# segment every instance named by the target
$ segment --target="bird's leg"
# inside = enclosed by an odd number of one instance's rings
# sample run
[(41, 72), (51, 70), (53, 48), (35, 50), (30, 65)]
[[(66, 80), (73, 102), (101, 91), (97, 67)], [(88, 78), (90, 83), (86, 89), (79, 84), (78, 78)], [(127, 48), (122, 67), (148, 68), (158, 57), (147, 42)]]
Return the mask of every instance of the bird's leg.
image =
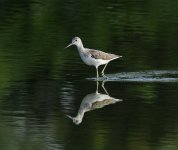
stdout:
[(96, 92), (98, 95), (98, 89), (99, 83), (100, 82), (96, 81)]
[(105, 88), (104, 83), (105, 85), (105, 79), (102, 83), (102, 87), (107, 95), (109, 95), (109, 94)]
[(101, 73), (104, 78), (108, 78), (107, 77), (104, 73), (105, 70), (108, 64), (108, 62), (104, 67)]
[(97, 82), (99, 77), (98, 71), (98, 67), (96, 67), (97, 78)]

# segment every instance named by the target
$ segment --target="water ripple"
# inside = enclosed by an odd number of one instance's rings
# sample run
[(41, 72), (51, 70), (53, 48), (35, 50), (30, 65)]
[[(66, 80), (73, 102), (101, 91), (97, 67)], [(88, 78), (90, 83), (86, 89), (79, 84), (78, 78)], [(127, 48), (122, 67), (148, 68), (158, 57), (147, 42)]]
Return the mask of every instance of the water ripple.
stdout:
[[(113, 74), (108, 74), (107, 77), (109, 78), (105, 79), (103, 77), (99, 78), (99, 81), (105, 80), (106, 81), (118, 81), (139, 82), (178, 82), (178, 70), (148, 70), (150, 71), (146, 71), (130, 72), (125, 72)], [(96, 80), (96, 78), (87, 78), (90, 80)]]

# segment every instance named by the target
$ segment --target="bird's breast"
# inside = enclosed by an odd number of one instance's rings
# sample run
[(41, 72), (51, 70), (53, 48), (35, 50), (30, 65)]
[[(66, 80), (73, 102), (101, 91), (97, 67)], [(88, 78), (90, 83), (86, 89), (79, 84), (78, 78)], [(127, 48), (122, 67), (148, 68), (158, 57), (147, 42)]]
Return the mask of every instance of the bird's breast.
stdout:
[(91, 66), (92, 65), (94, 65), (92, 60), (90, 56), (85, 55), (81, 55), (81, 58), (84, 63)]
[(97, 59), (92, 57), (91, 56), (90, 54), (80, 53), (80, 56), (83, 62), (88, 65), (93, 66), (98, 66), (108, 63), (108, 60), (106, 60), (106, 61), (101, 59)]
[(88, 65), (91, 65), (89, 60), (89, 56), (86, 54), (82, 52), (79, 52), (81, 58), (84, 63)]

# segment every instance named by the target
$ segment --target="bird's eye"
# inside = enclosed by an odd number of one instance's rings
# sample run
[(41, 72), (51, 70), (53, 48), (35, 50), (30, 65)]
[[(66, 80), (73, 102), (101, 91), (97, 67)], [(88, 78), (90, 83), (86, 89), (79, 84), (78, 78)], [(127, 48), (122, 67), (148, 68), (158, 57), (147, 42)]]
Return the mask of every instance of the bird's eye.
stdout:
[(78, 41), (76, 40), (75, 40), (76, 42)]

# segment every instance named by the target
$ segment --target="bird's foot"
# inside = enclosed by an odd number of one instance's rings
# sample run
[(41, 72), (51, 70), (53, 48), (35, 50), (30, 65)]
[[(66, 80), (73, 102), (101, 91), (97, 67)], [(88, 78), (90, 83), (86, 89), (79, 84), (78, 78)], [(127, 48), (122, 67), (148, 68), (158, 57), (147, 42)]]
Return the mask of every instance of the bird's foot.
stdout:
[(102, 72), (102, 76), (104, 79), (108, 79), (108, 77), (103, 73)]

